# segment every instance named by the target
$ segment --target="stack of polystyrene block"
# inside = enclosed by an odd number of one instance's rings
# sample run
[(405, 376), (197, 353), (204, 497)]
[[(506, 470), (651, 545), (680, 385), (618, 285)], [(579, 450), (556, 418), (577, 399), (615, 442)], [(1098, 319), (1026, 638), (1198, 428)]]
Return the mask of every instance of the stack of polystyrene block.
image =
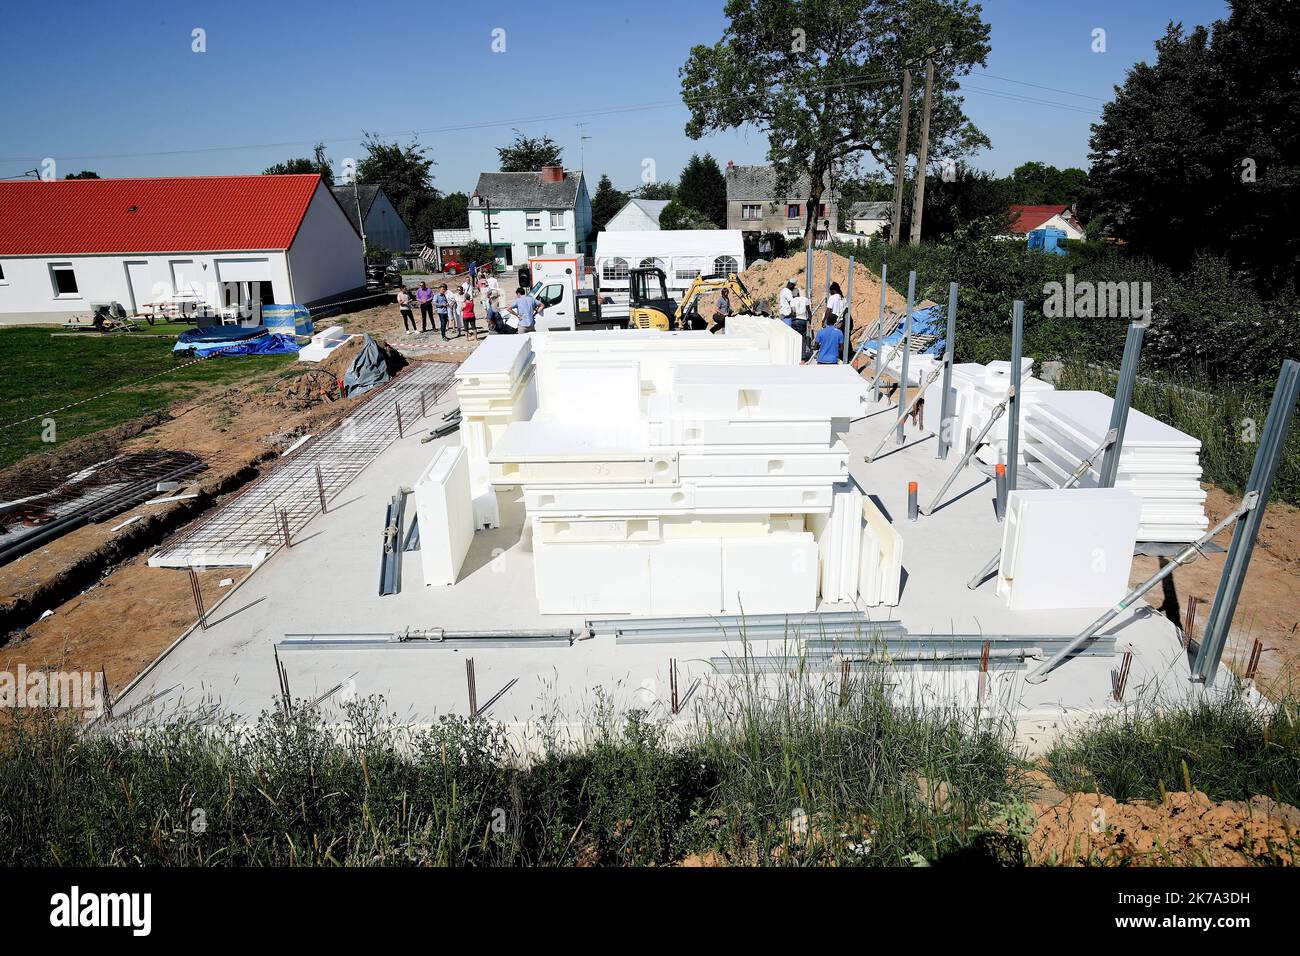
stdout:
[[(818, 601), (857, 601), (864, 539), (861, 494), (848, 480), (848, 449), (836, 433), (865, 407), (866, 383), (848, 367), (790, 365), (787, 336), (742, 325), (722, 337), (703, 333), (608, 333), (594, 339), (578, 332), (546, 335), (539, 364), (546, 369), (540, 408), (532, 420), (510, 424), (489, 454), (491, 482), (499, 486), (520, 485), (531, 529), (539, 606), (546, 613), (690, 614), (800, 612), (814, 610)], [(878, 578), (891, 574), (872, 552)], [(890, 588), (876, 582), (871, 603)]]
[(420, 538), (420, 554), (426, 585), (450, 585), (455, 583), (471, 543), (474, 527), (467, 452), (462, 446), (441, 446), (435, 453), (433, 458), (413, 487)]
[(900, 602), (902, 573), (902, 537), (871, 499), (865, 496), (861, 499), (862, 509), (862, 539), (858, 588), (859, 602), (865, 606), (883, 605), (896, 606)]
[[(1209, 525), (1204, 506), (1206, 493), (1200, 486), (1199, 441), (1135, 409), (1130, 408), (1114, 487), (1131, 491), (1142, 500), (1141, 523), (1136, 536), (1139, 541), (1190, 542), (1202, 535)], [(1102, 442), (1109, 428), (1114, 399), (1095, 391), (1058, 391), (1042, 396), (1027, 407), (1022, 432), (1023, 452), (1028, 470), (1047, 484), (1059, 487)], [(1083, 488), (1095, 487), (1100, 477), (1100, 458), (1078, 484)]]
[(502, 523), (502, 498), (512, 498), (514, 490), (507, 486), (493, 490), (488, 479), (488, 457), (494, 445), (510, 423), (529, 419), (537, 408), (537, 388), (532, 335), (489, 336), (457, 370), (459, 408), (461, 412), (460, 439), (468, 454), (468, 466), (474, 503), (475, 527), (499, 527)]
[[(954, 364), (951, 377), (953, 426), (950, 433), (953, 446), (960, 452), (964, 452), (966, 436), (977, 437), (989, 421), (998, 405), (1005, 401), (1010, 391), (1011, 377), (1011, 362), (995, 361), (985, 365), (970, 363)], [(986, 443), (977, 457), (987, 464), (1005, 463), (1010, 415), (1008, 406), (984, 438)], [(1032, 376), (1033, 360), (1022, 359), (1021, 403), (1022, 435), (1025, 409), (1042, 395), (1051, 393), (1054, 386)], [(928, 420), (935, 429), (942, 427), (938, 420), (941, 413), (942, 381), (941, 375), (927, 390), (925, 398)]]
[(996, 589), (1012, 610), (1038, 610), (1113, 606), (1127, 593), (1142, 503), (1136, 495), (1120, 489), (1075, 489), (1011, 491), (1008, 500)]

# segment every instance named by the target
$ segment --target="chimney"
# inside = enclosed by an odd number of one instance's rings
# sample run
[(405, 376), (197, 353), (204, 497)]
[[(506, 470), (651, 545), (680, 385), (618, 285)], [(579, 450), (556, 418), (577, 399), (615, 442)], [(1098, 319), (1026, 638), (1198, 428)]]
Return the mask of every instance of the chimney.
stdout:
[(541, 181), (545, 183), (551, 183), (562, 182), (564, 179), (564, 171), (562, 167), (558, 166), (546, 166), (541, 169), (540, 174)]

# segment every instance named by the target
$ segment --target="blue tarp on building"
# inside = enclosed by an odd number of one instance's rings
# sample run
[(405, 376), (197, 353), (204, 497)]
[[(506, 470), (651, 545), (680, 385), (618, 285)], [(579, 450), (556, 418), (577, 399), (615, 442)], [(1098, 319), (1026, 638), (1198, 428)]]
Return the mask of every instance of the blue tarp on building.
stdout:
[(203, 329), (192, 329), (182, 333), (173, 348), (173, 352), (190, 352), (202, 358), (214, 352), (224, 355), (261, 355), (295, 353), (300, 350), (293, 336), (269, 332), (265, 326), (244, 327), (238, 326), (216, 326)]
[[(920, 354), (940, 355), (944, 352), (947, 327), (946, 308), (940, 304), (912, 311), (912, 334), (917, 335), (931, 335), (936, 337), (934, 342)], [(904, 338), (905, 322), (902, 322), (895, 332), (883, 338), (884, 348), (888, 351)], [(875, 352), (879, 347), (878, 343), (873, 339), (860, 342), (859, 348), (867, 348)]]

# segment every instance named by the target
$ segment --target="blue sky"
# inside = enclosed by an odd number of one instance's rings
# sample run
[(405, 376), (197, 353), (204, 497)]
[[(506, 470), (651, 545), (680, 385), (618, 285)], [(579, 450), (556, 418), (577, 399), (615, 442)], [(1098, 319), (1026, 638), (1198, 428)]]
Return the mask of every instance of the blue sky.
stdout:
[[(719, 161), (762, 162), (767, 144), (760, 132), (742, 130), (693, 142), (686, 138), (677, 71), (692, 44), (716, 42), (724, 26), (721, 0), (663, 0), (654, 4), (604, 0), (495, 0), (491, 3), (213, 2), (68, 3), (36, 7), (9, 1), (0, 45), (0, 176), (15, 176), (52, 156), (60, 175), (89, 167), (104, 176), (191, 175), (256, 172), (288, 156), (309, 155), (311, 143), (323, 138), (334, 161), (359, 156), (362, 128), (405, 142), (415, 129), (436, 160), (435, 183), (443, 191), (471, 190), (478, 170), (496, 168), (495, 147), (511, 140), (513, 126), (532, 136), (547, 133), (564, 146), (566, 166), (579, 166), (579, 123), (585, 121), (582, 163), (593, 182), (604, 171), (622, 188), (639, 185), (643, 160), (654, 159), (660, 178), (674, 178), (692, 151), (711, 151)], [(1133, 61), (1153, 58), (1153, 42), (1172, 18), (1190, 26), (1227, 16), (1223, 0), (1038, 0), (989, 0), (983, 12), (992, 29), (989, 65), (967, 79), (966, 111), (994, 143), (973, 164), (1004, 174), (1026, 160), (1086, 166), (1089, 124)], [(207, 52), (192, 52), (192, 30), (206, 30)], [(1092, 52), (1092, 30), (1106, 30), (1106, 52)], [(505, 53), (492, 52), (493, 30), (504, 30)]]

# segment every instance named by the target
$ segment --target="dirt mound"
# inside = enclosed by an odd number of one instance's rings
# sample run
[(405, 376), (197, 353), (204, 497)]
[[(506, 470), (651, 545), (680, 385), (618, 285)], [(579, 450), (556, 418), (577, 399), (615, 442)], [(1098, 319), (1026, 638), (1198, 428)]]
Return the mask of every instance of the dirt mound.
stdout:
[[(302, 364), (291, 369), (277, 386), (269, 391), (260, 393), (257, 399), (261, 404), (280, 407), (294, 411), (301, 411), (323, 403), (336, 401), (344, 397), (342, 383), (357, 354), (363, 349), (364, 338), (355, 337), (333, 351), (327, 360), (318, 364)], [(408, 364), (406, 358), (382, 338), (373, 337), (385, 361), (390, 375), (394, 375)]]
[[(792, 277), (801, 288), (805, 285), (806, 254), (801, 252), (787, 257), (754, 265), (740, 276), (753, 296), (776, 315), (780, 290)], [(860, 263), (855, 262), (853, 276), (852, 314), (856, 322), (851, 337), (855, 345), (879, 311), (881, 285), (878, 275)], [(842, 290), (847, 292), (848, 258), (823, 251), (814, 251), (813, 289), (810, 297), (816, 310), (814, 314), (814, 326), (819, 327), (824, 297), (827, 256), (831, 258), (831, 281), (838, 282)], [(901, 312), (906, 309), (906, 299), (890, 287), (886, 293), (886, 309)]]
[(1073, 793), (1043, 810), (1028, 845), (1029, 863), (1049, 865), (1208, 865), (1213, 866), (1294, 865), (1300, 843), (1300, 810), (1259, 795), (1247, 802), (1233, 801), (1213, 802), (1201, 791), (1168, 793), (1164, 802), (1119, 803), (1106, 795)]

